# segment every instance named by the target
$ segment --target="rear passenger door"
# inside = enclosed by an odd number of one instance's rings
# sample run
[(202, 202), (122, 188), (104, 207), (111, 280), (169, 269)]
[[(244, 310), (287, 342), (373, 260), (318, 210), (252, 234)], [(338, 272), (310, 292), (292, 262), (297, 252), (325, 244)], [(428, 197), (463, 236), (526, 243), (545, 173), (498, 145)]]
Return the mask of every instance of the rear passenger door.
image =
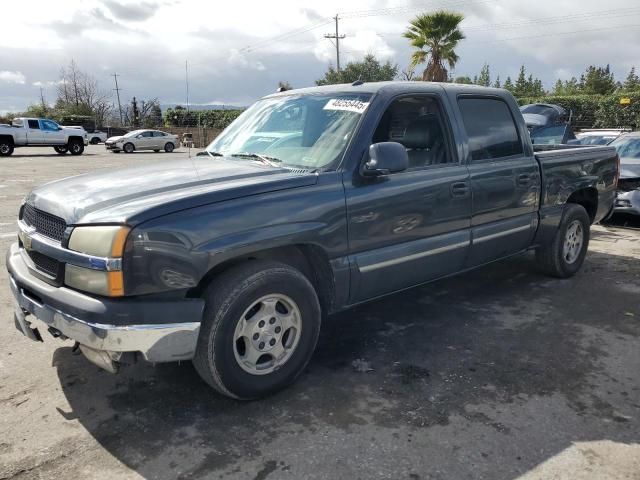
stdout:
[(530, 148), (525, 148), (525, 144), (509, 105), (504, 99), (496, 96), (471, 96), (463, 95), (456, 99), (468, 140), (468, 166), (473, 197), (471, 225), (472, 241), (467, 266), (476, 266), (521, 251), (529, 246), (537, 225), (537, 215), (540, 181), (538, 164)]
[(39, 144), (43, 144), (44, 141), (42, 132), (40, 128), (39, 121), (36, 119), (29, 119), (26, 126), (27, 136), (27, 140), (28, 144), (38, 145)]

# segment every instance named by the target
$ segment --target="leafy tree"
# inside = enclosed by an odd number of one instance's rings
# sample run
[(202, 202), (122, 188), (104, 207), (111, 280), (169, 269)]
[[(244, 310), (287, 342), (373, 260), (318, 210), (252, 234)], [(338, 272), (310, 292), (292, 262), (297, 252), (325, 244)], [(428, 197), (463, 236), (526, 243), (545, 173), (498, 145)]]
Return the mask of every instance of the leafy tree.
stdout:
[(453, 82), (459, 84), (472, 84), (474, 83), (472, 79), (470, 77), (466, 76), (459, 76), (455, 78)]
[(515, 88), (510, 76), (507, 76), (507, 78), (503, 86), (503, 88), (513, 93)]
[(448, 78), (448, 72), (443, 63), (448, 63), (449, 68), (454, 68), (459, 58), (455, 51), (459, 42), (465, 38), (458, 26), (464, 18), (462, 14), (441, 10), (431, 14), (421, 14), (411, 21), (407, 30), (403, 35), (416, 50), (412, 53), (411, 62), (412, 67), (425, 63), (427, 64), (422, 77), (423, 81), (434, 81), (445, 82)]
[(287, 91), (292, 89), (293, 88), (289, 82), (285, 81), (279, 81), (278, 84), (278, 90), (281, 91)]
[(553, 94), (563, 96), (576, 95), (581, 93), (581, 87), (578, 81), (574, 76), (569, 80), (563, 80), (558, 79), (555, 85), (554, 84)]
[(490, 70), (489, 65), (485, 63), (483, 66), (477, 79), (474, 83), (475, 83), (482, 86), (488, 87), (491, 85)]
[(528, 97), (543, 96), (545, 93), (541, 79), (534, 78), (531, 73), (527, 78), (525, 66), (523, 64), (520, 69), (518, 77), (515, 83), (516, 84), (509, 88), (505, 82), (505, 88), (507, 88), (517, 97)]
[(367, 54), (361, 62), (350, 62), (338, 72), (331, 64), (323, 79), (316, 80), (316, 85), (325, 85), (345, 83), (351, 83), (357, 80), (365, 82), (388, 81), (392, 80), (397, 76), (399, 67), (388, 61), (382, 64), (377, 60), (373, 54)]
[(616, 85), (613, 74), (610, 70), (610, 66), (606, 64), (606, 67), (598, 67), (591, 65), (586, 69), (585, 73), (581, 76), (580, 83), (580, 88), (583, 93), (588, 94), (596, 94), (605, 95), (613, 93), (616, 89)]
[(623, 85), (622, 86), (622, 90), (629, 92), (634, 91), (640, 90), (640, 79), (635, 72), (635, 67), (632, 67)]
[(494, 88), (501, 88), (501, 85), (500, 76), (497, 76), (497, 77), (493, 85)]

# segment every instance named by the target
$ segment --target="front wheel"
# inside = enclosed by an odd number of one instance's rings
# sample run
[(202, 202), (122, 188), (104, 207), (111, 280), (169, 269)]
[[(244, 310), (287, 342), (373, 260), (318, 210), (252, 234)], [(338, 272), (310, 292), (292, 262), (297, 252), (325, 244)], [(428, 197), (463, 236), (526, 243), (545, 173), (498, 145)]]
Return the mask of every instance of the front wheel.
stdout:
[(584, 207), (577, 204), (566, 204), (561, 221), (553, 241), (549, 244), (536, 250), (536, 260), (546, 274), (559, 278), (567, 278), (573, 276), (581, 267), (587, 252), (590, 235), (590, 219)]
[(127, 153), (132, 153), (135, 149), (134, 145), (131, 143), (126, 143), (123, 147), (124, 152)]
[(95, 138), (92, 138), (90, 142), (92, 145), (96, 145), (100, 143), (100, 139), (97, 137), (93, 137)]
[(57, 153), (61, 155), (67, 154), (68, 150), (67, 146), (56, 146), (54, 147), (53, 147), (56, 152)]
[(0, 140), (0, 156), (10, 156), (14, 151), (14, 146), (12, 142), (5, 140)]
[(307, 278), (297, 270), (285, 264), (268, 261), (255, 260), (238, 266), (224, 273), (211, 284), (205, 293), (206, 305), (193, 363), (200, 376), (210, 385), (222, 394), (239, 399), (246, 400), (264, 397), (285, 387), (294, 381), (303, 370), (311, 357), (317, 341), (321, 322), (321, 310), (315, 290)]

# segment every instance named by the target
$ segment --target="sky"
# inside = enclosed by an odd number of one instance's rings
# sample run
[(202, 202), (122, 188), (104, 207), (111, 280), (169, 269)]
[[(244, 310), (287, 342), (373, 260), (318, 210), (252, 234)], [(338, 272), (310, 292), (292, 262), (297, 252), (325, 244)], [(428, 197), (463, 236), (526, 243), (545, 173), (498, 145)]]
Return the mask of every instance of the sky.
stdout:
[(3, 24), (0, 39), (0, 113), (25, 110), (29, 104), (39, 102), (41, 87), (48, 103), (54, 103), (61, 68), (73, 59), (80, 69), (97, 78), (101, 90), (114, 95), (113, 73), (117, 73), (122, 100), (159, 98), (162, 104), (186, 104), (186, 74), (188, 69), (190, 104), (246, 105), (276, 90), (279, 81), (288, 81), (294, 88), (313, 85), (335, 59), (335, 46), (323, 35), (336, 32), (333, 17), (338, 13), (340, 33), (346, 36), (340, 43), (342, 65), (370, 53), (406, 69), (412, 49), (402, 35), (409, 21), (418, 14), (443, 9), (459, 12), (466, 17), (460, 27), (466, 36), (457, 49), (460, 59), (452, 74), (475, 76), (486, 62), (490, 66), (492, 78), (516, 77), (522, 63), (550, 89), (557, 78), (579, 76), (589, 64), (610, 65), (618, 79), (623, 80), (633, 65), (640, 66), (640, 3), (636, 0), (540, 0), (438, 0), (434, 1), (414, 0), (236, 0), (229, 2), (205, 0), (31, 0), (27, 3), (15, 0), (2, 3)]

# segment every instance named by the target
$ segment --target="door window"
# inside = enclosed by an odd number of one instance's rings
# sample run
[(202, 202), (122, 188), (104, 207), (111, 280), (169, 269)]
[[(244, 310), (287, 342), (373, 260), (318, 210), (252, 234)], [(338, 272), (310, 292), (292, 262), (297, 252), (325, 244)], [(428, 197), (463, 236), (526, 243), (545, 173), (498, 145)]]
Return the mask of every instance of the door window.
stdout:
[(519, 137), (515, 121), (507, 104), (503, 100), (492, 98), (463, 98), (458, 99), (459, 108), (462, 114), (463, 121), (468, 138), (472, 161), (504, 158), (523, 154), (522, 142)]
[(40, 129), (39, 123), (38, 120), (28, 120), (28, 125), (30, 129)]
[(43, 131), (58, 131), (58, 126), (55, 122), (48, 120), (41, 120), (40, 123)]
[(148, 138), (153, 136), (153, 132), (149, 131), (145, 131), (147, 132), (143, 132), (142, 135), (143, 138)]
[(441, 109), (437, 99), (427, 96), (415, 96), (413, 97), (403, 97), (396, 100), (391, 104), (383, 115), (372, 137), (372, 143), (389, 142), (397, 142), (406, 147), (409, 158), (409, 169), (418, 169), (438, 165), (442, 165), (455, 162), (455, 158), (451, 156)]
[(153, 134), (154, 137), (162, 137), (166, 136), (166, 134), (162, 132), (158, 131), (154, 131)]

